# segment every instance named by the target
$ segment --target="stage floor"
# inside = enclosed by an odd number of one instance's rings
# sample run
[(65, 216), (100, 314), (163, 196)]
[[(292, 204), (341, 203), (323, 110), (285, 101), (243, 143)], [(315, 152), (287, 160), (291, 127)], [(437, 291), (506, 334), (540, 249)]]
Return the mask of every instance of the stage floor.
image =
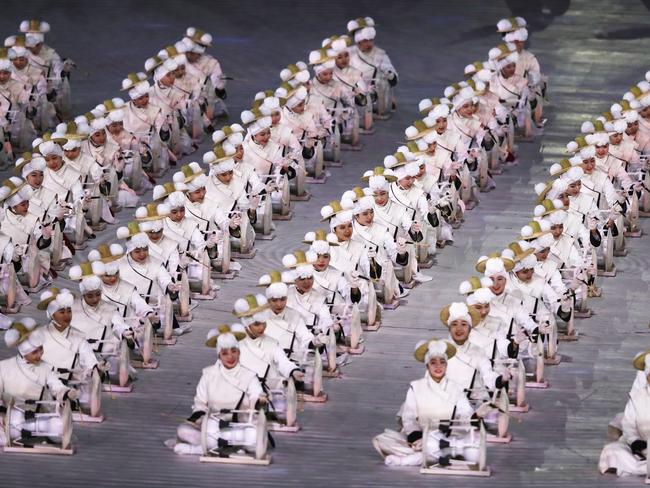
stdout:
[[(433, 281), (413, 290), (406, 306), (384, 313), (383, 328), (365, 335), (366, 352), (345, 367), (343, 379), (324, 382), (331, 401), (322, 405), (307, 404), (298, 418), (303, 430), (296, 434), (278, 434), (270, 467), (202, 466), (195, 457), (179, 457), (162, 445), (190, 411), (194, 390), (202, 368), (215, 361), (214, 350), (202, 346), (208, 328), (235, 319), (230, 313), (235, 298), (260, 290), (253, 286), (261, 274), (280, 267), (281, 256), (298, 248), (305, 232), (321, 228), (319, 208), (360, 182), (362, 172), (377, 165), (403, 141), (405, 127), (418, 117), (417, 104), (423, 97), (440, 96), (445, 86), (461, 79), (465, 65), (486, 58), (488, 50), (500, 42), (494, 26), (500, 18), (513, 15), (506, 2), (394, 2), (380, 6), (375, 2), (239, 2), (120, 2), (99, 0), (95, 2), (39, 2), (6, 2), (0, 24), (4, 37), (12, 34), (22, 18), (43, 18), (52, 24), (51, 44), (79, 64), (71, 80), (78, 113), (83, 113), (107, 98), (118, 96), (121, 79), (130, 71), (141, 70), (145, 59), (179, 39), (188, 24), (203, 28), (216, 36), (211, 52), (219, 58), (226, 74), (236, 79), (228, 83), (228, 103), (235, 121), (257, 91), (278, 86), (280, 69), (306, 56), (327, 36), (343, 33), (347, 20), (360, 15), (373, 15), (378, 25), (377, 43), (388, 51), (400, 75), (398, 111), (392, 119), (378, 123), (375, 135), (363, 136), (364, 151), (344, 153), (345, 166), (333, 169), (326, 185), (311, 185), (312, 201), (295, 203), (293, 221), (276, 223), (279, 231), (276, 240), (257, 243), (257, 258), (242, 262), (243, 271), (236, 280), (222, 282), (218, 300), (201, 303), (194, 312), (193, 332), (179, 339), (178, 346), (161, 349), (159, 370), (141, 371), (132, 395), (104, 397), (105, 423), (75, 426), (76, 454), (70, 458), (0, 454), (0, 486), (145, 487), (281, 486), (408, 487), (444, 484), (487, 487), (640, 486), (643, 480), (599, 476), (596, 467), (610, 418), (623, 409), (634, 375), (630, 362), (635, 353), (650, 347), (647, 309), (650, 260), (648, 238), (628, 239), (629, 256), (616, 259), (619, 275), (601, 280), (604, 298), (592, 301), (595, 317), (577, 321), (580, 341), (560, 344), (563, 363), (548, 369), (550, 390), (528, 392), (531, 411), (511, 423), (514, 440), (509, 446), (489, 446), (488, 457), (494, 476), (482, 480), (423, 477), (414, 469), (387, 469), (371, 446), (371, 438), (387, 427), (395, 429), (395, 415), (410, 383), (424, 373), (411, 354), (417, 340), (447, 335), (438, 318), (440, 307), (458, 298), (457, 284), (475, 274), (472, 266), (478, 256), (503, 248), (533, 216), (533, 184), (547, 179), (549, 165), (563, 157), (566, 143), (578, 133), (581, 122), (604, 111), (645, 74), (650, 46), (648, 13), (641, 2), (567, 1), (562, 12), (542, 11), (537, 2), (515, 2), (531, 23), (531, 45), (551, 83), (546, 134), (532, 143), (519, 143), (519, 164), (496, 178), (497, 190), (481, 196), (481, 202), (455, 234), (455, 243), (439, 252)], [(99, 241), (114, 241), (116, 225), (101, 233)], [(132, 213), (128, 209), (119, 214), (120, 223), (128, 221)], [(207, 144), (191, 159), (200, 161)], [(0, 358), (11, 355), (1, 343)], [(648, 221), (640, 222), (650, 232)]]

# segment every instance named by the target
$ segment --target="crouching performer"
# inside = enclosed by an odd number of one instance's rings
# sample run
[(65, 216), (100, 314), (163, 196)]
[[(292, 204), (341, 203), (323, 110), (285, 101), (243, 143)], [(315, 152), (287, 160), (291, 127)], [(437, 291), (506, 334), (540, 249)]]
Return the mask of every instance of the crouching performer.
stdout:
[(0, 362), (0, 394), (5, 401), (0, 403), (0, 441), (4, 447), (4, 452), (24, 452), (62, 454), (72, 454), (71, 442), (72, 428), (70, 405), (67, 400), (76, 400), (79, 396), (79, 392), (64, 385), (51, 366), (43, 361), (43, 334), (33, 319), (27, 317), (13, 322), (5, 334), (5, 342), (8, 347), (17, 349), (18, 354)]
[[(490, 474), (485, 465), (485, 431), (482, 426), (480, 418), (492, 409), (489, 405), (483, 404), (474, 412), (462, 388), (446, 378), (447, 363), (456, 354), (456, 348), (450, 343), (444, 340), (433, 339), (417, 343), (414, 355), (417, 360), (426, 364), (425, 377), (411, 382), (406, 398), (398, 413), (398, 418), (402, 426), (401, 433), (388, 429), (373, 439), (373, 446), (382, 456), (387, 466), (416, 466), (433, 462), (435, 467), (444, 472), (462, 474), (474, 469)], [(481, 433), (476, 432), (477, 427)]]
[(269, 426), (270, 430), (289, 432), (296, 432), (300, 429), (296, 422), (297, 410), (297, 399), (296, 384), (302, 390), (305, 376), (298, 366), (286, 356), (278, 341), (265, 334), (267, 323), (269, 305), (264, 295), (259, 294), (246, 296), (237, 300), (234, 305), (234, 315), (239, 318), (245, 327), (246, 337), (240, 341), (240, 360), (243, 366), (255, 372), (264, 390), (269, 396), (269, 409), (267, 416), (270, 422)]
[(268, 438), (266, 430), (266, 420), (263, 412), (257, 410), (266, 405), (268, 400), (255, 373), (240, 364), (239, 340), (243, 339), (246, 335), (244, 328), (237, 324), (230, 327), (223, 325), (216, 329), (209, 331), (205, 344), (217, 350), (218, 359), (215, 364), (204, 369), (196, 390), (191, 416), (177, 428), (177, 438), (168, 440), (164, 443), (173, 449), (175, 453), (183, 455), (202, 455), (202, 461), (256, 464), (270, 464), (270, 457), (266, 453)]
[(648, 462), (648, 440), (650, 436), (650, 349), (635, 356), (633, 364), (636, 369), (643, 372), (645, 377), (645, 386), (631, 389), (622, 420), (622, 436), (615, 442), (606, 445), (601, 453), (599, 463), (599, 469), (601, 473), (614, 473), (620, 476), (628, 476), (633, 475), (646, 477), (646, 484), (650, 483), (650, 470)]
[(63, 383), (68, 386), (74, 385), (80, 392), (79, 400), (73, 406), (73, 421), (102, 422), (104, 418), (101, 413), (101, 379), (108, 367), (106, 363), (99, 363), (92, 348), (86, 339), (85, 334), (71, 327), (74, 296), (69, 290), (52, 288), (42, 293), (40, 297), (40, 303), (36, 306), (40, 310), (46, 310), (50, 323), (40, 328), (44, 334), (43, 345), (43, 361), (52, 365)]

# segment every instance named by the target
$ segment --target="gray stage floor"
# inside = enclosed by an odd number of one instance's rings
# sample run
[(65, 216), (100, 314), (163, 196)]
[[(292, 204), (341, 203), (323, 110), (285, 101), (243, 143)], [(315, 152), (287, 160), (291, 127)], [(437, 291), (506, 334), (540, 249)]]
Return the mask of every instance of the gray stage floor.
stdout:
[[(621, 480), (597, 475), (597, 462), (609, 419), (623, 407), (634, 374), (629, 361), (637, 351), (649, 348), (647, 304), (649, 275), (648, 238), (629, 240), (629, 256), (617, 259), (618, 277), (603, 280), (604, 299), (592, 302), (597, 316), (578, 323), (580, 342), (560, 345), (564, 362), (549, 369), (550, 390), (529, 392), (531, 411), (512, 424), (512, 445), (488, 448), (493, 477), (485, 480), (424, 478), (413, 469), (387, 469), (373, 450), (369, 439), (387, 427), (394, 427), (396, 414), (409, 382), (424, 373), (410, 355), (417, 340), (444, 333), (437, 316), (441, 307), (455, 298), (458, 283), (472, 274), (475, 258), (508, 244), (532, 215), (533, 184), (541, 180), (586, 117), (602, 112), (647, 71), (649, 16), (641, 2), (590, 1), (543, 2), (393, 2), (380, 8), (376, 2), (173, 2), (39, 2), (48, 8), (39, 14), (38, 2), (4, 2), (0, 33), (9, 36), (22, 18), (41, 15), (52, 23), (51, 43), (80, 66), (72, 80), (79, 113), (116, 94), (125, 73), (141, 68), (144, 59), (178, 38), (186, 26), (195, 24), (215, 34), (214, 52), (227, 73), (237, 79), (229, 84), (229, 105), (235, 115), (248, 105), (255, 91), (276, 86), (278, 71), (287, 64), (303, 58), (327, 36), (342, 32), (349, 17), (372, 14), (379, 25), (378, 44), (388, 50), (400, 75), (399, 110), (391, 120), (378, 123), (375, 135), (364, 137), (364, 151), (344, 154), (345, 167), (332, 169), (327, 185), (312, 185), (313, 200), (296, 204), (294, 220), (278, 223), (279, 236), (271, 242), (260, 242), (257, 258), (243, 263), (243, 271), (236, 281), (223, 282), (219, 298), (195, 309), (194, 332), (180, 339), (178, 346), (161, 350), (161, 368), (141, 373), (132, 395), (105, 397), (106, 422), (99, 425), (75, 425), (77, 454), (70, 458), (15, 455), (0, 455), (0, 486), (169, 486), (423, 486), (446, 482), (459, 486), (641, 486), (641, 480)], [(498, 190), (481, 196), (481, 203), (457, 232), (455, 244), (440, 251), (433, 281), (412, 291), (407, 305), (385, 315), (380, 332), (366, 334), (366, 353), (346, 367), (344, 379), (325, 382), (331, 400), (325, 405), (306, 405), (299, 418), (304, 430), (297, 434), (278, 434), (270, 468), (200, 465), (196, 459), (176, 457), (162, 442), (173, 435), (176, 425), (189, 414), (193, 392), (202, 368), (215, 360), (213, 351), (202, 346), (205, 333), (214, 324), (231, 321), (232, 301), (250, 291), (259, 274), (280, 266), (281, 255), (296, 249), (305, 231), (318, 228), (319, 207), (356, 184), (363, 170), (378, 164), (402, 140), (404, 128), (417, 117), (417, 101), (428, 96), (439, 96), (444, 86), (460, 79), (464, 65), (483, 58), (498, 41), (493, 26), (500, 17), (513, 15), (507, 6), (514, 4), (534, 26), (531, 44), (550, 80), (552, 102), (545, 136), (537, 142), (520, 145), (520, 164), (496, 178)], [(114, 227), (100, 235), (102, 241), (114, 240)], [(2, 348), (0, 357), (11, 354)]]

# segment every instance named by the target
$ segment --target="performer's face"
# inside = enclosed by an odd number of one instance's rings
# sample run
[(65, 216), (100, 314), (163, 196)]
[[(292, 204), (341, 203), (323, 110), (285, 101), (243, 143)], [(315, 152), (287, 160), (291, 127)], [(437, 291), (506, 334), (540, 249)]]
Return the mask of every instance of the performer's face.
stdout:
[(231, 369), (235, 367), (239, 362), (240, 352), (238, 348), (222, 348), (219, 353), (219, 358), (226, 369)]
[(95, 307), (100, 303), (102, 296), (101, 288), (100, 290), (95, 290), (84, 293), (83, 297), (85, 302), (90, 306)]
[(318, 254), (317, 259), (313, 266), (315, 270), (321, 272), (326, 270), (329, 265), (330, 261), (330, 256), (329, 252), (324, 254)]
[(373, 223), (374, 219), (374, 210), (372, 209), (368, 209), (358, 214), (356, 218), (360, 225), (365, 226), (371, 225)]
[(501, 294), (504, 290), (507, 282), (505, 277), (500, 275), (496, 275), (491, 277), (493, 284), (494, 285), (490, 286), (490, 290), (497, 296)]
[(432, 357), (427, 364), (427, 369), (430, 375), (434, 381), (439, 382), (444, 378), (446, 373), (447, 367), (447, 360), (442, 357)]
[(343, 69), (349, 66), (349, 53), (347, 50), (342, 52), (337, 55), (335, 61), (337, 68), (342, 69)]
[(388, 196), (388, 192), (384, 190), (377, 190), (373, 192), (373, 197), (376, 205), (380, 206), (384, 206), (388, 201), (389, 197)]
[(552, 225), (550, 230), (552, 235), (556, 240), (560, 238), (562, 235), (564, 229), (563, 224), (555, 224), (557, 225)]
[(29, 353), (28, 353), (23, 356), (26, 361), (31, 364), (39, 364), (41, 360), (43, 353), (43, 348), (44, 347), (40, 346), (35, 349)]
[(52, 318), (58, 326), (57, 328), (60, 330), (64, 330), (70, 325), (72, 318), (72, 312), (70, 307), (66, 307), (58, 310), (52, 314)]
[(287, 303), (287, 297), (285, 296), (286, 297), (273, 298), (269, 298), (268, 302), (272, 311), (276, 314), (278, 314), (282, 312), (285, 308)]
[(33, 171), (26, 176), (26, 180), (30, 186), (34, 189), (38, 189), (42, 186), (44, 175), (42, 171)]
[(352, 222), (346, 222), (338, 225), (334, 228), (334, 232), (340, 242), (344, 242), (349, 241), (351, 237), (353, 232)]
[(539, 251), (534, 253), (538, 261), (541, 262), (546, 261), (550, 251), (550, 248), (546, 247)]
[(471, 330), (469, 323), (463, 319), (462, 319), (452, 321), (449, 327), (449, 331), (451, 336), (456, 343), (460, 344), (464, 344), (468, 338)]
[(481, 319), (485, 319), (489, 314), (490, 310), (490, 304), (488, 303), (477, 303), (472, 306), (479, 312)]

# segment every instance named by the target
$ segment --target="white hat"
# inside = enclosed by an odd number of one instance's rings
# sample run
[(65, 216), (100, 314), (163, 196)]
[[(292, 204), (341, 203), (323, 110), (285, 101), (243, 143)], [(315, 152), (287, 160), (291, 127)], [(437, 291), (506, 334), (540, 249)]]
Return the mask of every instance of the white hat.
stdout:
[(307, 89), (303, 86), (299, 86), (289, 97), (287, 100), (286, 105), (288, 108), (292, 108), (296, 106), (302, 102), (306, 100), (308, 94)]
[(12, 71), (13, 69), (13, 65), (10, 60), (11, 59), (5, 58), (0, 58), (0, 71)]
[(37, 328), (37, 323), (32, 317), (25, 317), (11, 323), (5, 333), (4, 339), (7, 347), (16, 347), (22, 357), (43, 345), (43, 336)]
[(558, 196), (563, 193), (567, 190), (568, 184), (567, 180), (561, 177), (553, 181), (551, 188), (547, 193), (547, 198), (552, 200), (557, 199)]
[(462, 302), (453, 302), (449, 307), (449, 316), (447, 320), (448, 327), (453, 322), (459, 320), (465, 321), (471, 326), (473, 325), (471, 316), (467, 304)]
[[(33, 191), (29, 185), (24, 184), (23, 180), (17, 177), (10, 177), (9, 182), (15, 188), (19, 188), (15, 192), (4, 201), (6, 207), (10, 208), (20, 204), (25, 201), (27, 201), (32, 197)], [(0, 189), (0, 199), (11, 192), (11, 187), (3, 185)]]
[[(467, 297), (466, 301), (468, 305), (483, 304), (489, 304), (495, 297), (494, 293), (487, 287), (481, 287), (475, 291)], [(491, 283), (488, 285), (491, 286)]]
[(416, 350), (423, 345), (427, 343), (427, 349), (424, 358), (424, 362), (427, 363), (433, 358), (439, 357), (440, 358), (449, 359), (448, 348), (448, 342), (441, 340), (433, 340), (429, 341), (421, 341), (416, 344)]
[(170, 209), (181, 208), (185, 207), (186, 198), (184, 193), (179, 191), (175, 191), (167, 197), (166, 202)]
[(63, 151), (60, 145), (50, 140), (51, 141), (46, 141), (42, 143), (38, 146), (39, 152), (45, 157), (52, 155), (63, 157)]
[(473, 90), (471, 87), (465, 87), (457, 92), (452, 101), (454, 110), (457, 110), (464, 105), (469, 102), (476, 103), (477, 99)]
[(52, 318), (52, 314), (62, 309), (72, 307), (74, 300), (74, 295), (67, 289), (56, 290), (55, 288), (50, 290), (47, 290), (41, 293), (40, 298), (41, 302), (49, 300), (46, 310), (48, 318)]
[(375, 39), (376, 35), (376, 31), (374, 27), (369, 26), (358, 30), (354, 33), (354, 43), (358, 43), (364, 40), (371, 40)]
[(551, 247), (554, 241), (552, 234), (545, 234), (530, 242), (535, 250), (535, 252), (539, 252), (547, 248)]
[(563, 174), (561, 178), (565, 180), (569, 184), (579, 180), (584, 176), (584, 172), (582, 168), (576, 166), (570, 169), (570, 170)]
[(369, 177), (368, 181), (368, 185), (371, 190), (375, 191), (382, 190), (387, 191), (389, 187), (389, 184), (385, 177), (381, 175), (374, 175)]
[(233, 158), (227, 158), (211, 166), (211, 174), (217, 175), (225, 173), (234, 170), (235, 166), (235, 162)]
[(150, 89), (149, 81), (145, 80), (136, 84), (128, 91), (129, 97), (133, 100), (141, 97), (148, 94)]
[(528, 38), (528, 30), (525, 28), (520, 28), (508, 33), (504, 37), (505, 42), (512, 42), (516, 41), (525, 42)]
[(127, 253), (130, 253), (135, 250), (138, 249), (148, 248), (150, 242), (148, 236), (142, 232), (135, 235), (128, 240), (126, 244), (127, 248)]
[(102, 284), (101, 280), (98, 276), (92, 275), (83, 278), (79, 284), (80, 293), (84, 294), (101, 289)]
[(208, 177), (204, 174), (200, 174), (193, 179), (187, 183), (186, 188), (188, 192), (193, 192), (197, 190), (206, 186), (208, 182)]
[(503, 261), (501, 258), (488, 258), (485, 264), (484, 276), (490, 278), (497, 276), (502, 276), (507, 278), (508, 275)]
[(374, 208), (374, 197), (365, 195), (364, 197), (358, 199), (355, 204), (353, 211), (353, 213), (355, 216), (363, 212)]
[(106, 118), (102, 117), (98, 118), (94, 118), (90, 123), (90, 126), (93, 134), (97, 132), (103, 131), (106, 127), (108, 123)]
[[(537, 263), (537, 259), (534, 254), (531, 254), (516, 262), (513, 271), (515, 272), (520, 271), (526, 269), (534, 269)], [(521, 249), (525, 251), (523, 241), (519, 241)], [(531, 248), (532, 246), (530, 244), (526, 243), (527, 244), (526, 248)]]
[(178, 69), (178, 63), (173, 59), (167, 59), (155, 69), (154, 76), (154, 80), (158, 81), (171, 72)]
[(400, 166), (394, 169), (395, 174), (399, 180), (400, 180), (409, 176), (413, 177), (417, 175), (419, 172), (420, 163), (416, 161), (412, 161), (404, 165)]

